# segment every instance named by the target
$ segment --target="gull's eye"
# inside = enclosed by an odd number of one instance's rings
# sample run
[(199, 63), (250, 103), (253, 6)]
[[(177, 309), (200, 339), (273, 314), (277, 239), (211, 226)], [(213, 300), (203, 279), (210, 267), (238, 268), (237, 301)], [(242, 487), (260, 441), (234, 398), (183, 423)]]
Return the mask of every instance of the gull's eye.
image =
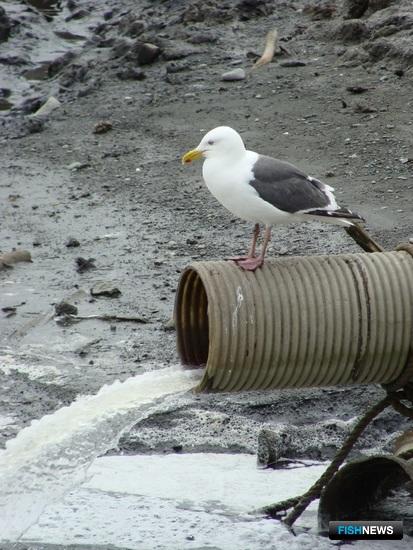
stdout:
[(210, 145), (214, 145), (214, 140), (209, 140), (208, 143)]

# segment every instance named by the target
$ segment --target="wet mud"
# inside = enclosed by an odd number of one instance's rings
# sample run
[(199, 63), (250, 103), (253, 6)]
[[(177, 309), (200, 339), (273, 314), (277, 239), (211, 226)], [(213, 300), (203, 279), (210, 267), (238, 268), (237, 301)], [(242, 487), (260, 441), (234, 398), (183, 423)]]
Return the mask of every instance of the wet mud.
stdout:
[[(232, 217), (211, 197), (201, 181), (200, 164), (182, 168), (180, 154), (197, 145), (205, 130), (225, 123), (241, 132), (249, 148), (292, 162), (335, 187), (338, 202), (363, 214), (370, 232), (388, 250), (413, 238), (413, 190), (412, 59), (407, 39), (413, 31), (413, 9), (408, 1), (376, 10), (373, 5), (357, 19), (338, 2), (320, 11), (319, 3), (258, 1), (190, 2), (82, 2), (3, 2), (0, 12), (0, 217), (0, 251), (22, 248), (31, 251), (33, 262), (0, 272), (1, 308), (15, 308), (0, 312), (0, 437), (2, 445), (28, 423), (74, 400), (77, 395), (95, 393), (103, 384), (178, 362), (174, 332), (169, 325), (180, 271), (193, 260), (221, 258), (244, 252), (252, 227)], [(330, 459), (353, 419), (383, 394), (380, 387), (274, 391), (269, 393), (189, 396), (179, 409), (149, 418), (124, 435), (113, 453), (179, 452), (184, 451), (255, 452), (261, 428), (284, 430), (291, 434), (290, 457)], [(357, 251), (357, 246), (341, 228), (312, 224), (274, 229), (271, 256)], [(376, 420), (354, 452), (391, 450), (394, 439), (409, 423), (389, 410)], [(266, 33), (276, 26), (285, 52), (239, 81), (221, 81), (222, 74), (238, 67), (248, 70), (261, 53)], [(57, 324), (55, 306), (64, 301), (76, 306), (79, 316), (105, 315), (141, 317), (145, 323), (107, 321), (96, 319)], [(36, 116), (36, 111), (52, 95), (62, 104), (48, 114)], [(120, 292), (94, 297), (90, 289), (102, 282)], [(78, 270), (82, 257), (90, 268)]]

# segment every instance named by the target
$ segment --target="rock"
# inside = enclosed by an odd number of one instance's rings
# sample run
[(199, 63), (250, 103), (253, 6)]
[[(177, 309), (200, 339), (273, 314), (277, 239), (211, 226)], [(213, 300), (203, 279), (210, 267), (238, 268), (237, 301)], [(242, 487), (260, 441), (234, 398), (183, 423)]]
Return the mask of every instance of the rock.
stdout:
[(72, 13), (68, 16), (65, 19), (66, 22), (69, 22), (73, 20), (77, 20), (81, 19), (90, 15), (90, 13), (88, 10), (80, 8)]
[(46, 118), (52, 112), (61, 106), (61, 104), (55, 97), (51, 96), (52, 97), (49, 97), (45, 104), (41, 107), (34, 113), (29, 116), (34, 117), (42, 117)]
[(243, 80), (246, 78), (246, 74), (244, 69), (241, 68), (237, 68), (222, 74), (221, 79), (223, 81), (236, 81)]
[(69, 237), (67, 241), (65, 242), (65, 246), (69, 248), (79, 247), (80, 246), (80, 242), (76, 239), (72, 237)]
[(370, 32), (366, 24), (362, 21), (355, 19), (345, 21), (337, 26), (333, 31), (333, 37), (341, 39), (346, 42), (357, 42), (365, 39), (369, 37)]
[(10, 20), (7, 15), (4, 8), (0, 6), (0, 43), (3, 42), (7, 41), (10, 35), (12, 25)]
[(386, 8), (395, 3), (399, 1), (400, 0), (369, 0), (368, 3), (369, 12), (373, 12), (381, 10)]
[(0, 54), (0, 63), (8, 65), (17, 65), (15, 66), (30, 64), (31, 62), (30, 57), (26, 54), (17, 54), (11, 51), (12, 52), (5, 52)]
[(146, 28), (145, 22), (141, 20), (137, 14), (132, 12), (121, 18), (119, 22), (119, 31), (123, 34), (130, 37), (135, 38), (139, 37), (145, 30)]
[(365, 44), (365, 47), (374, 61), (377, 61), (386, 57), (399, 59), (409, 64), (413, 63), (413, 44), (410, 36), (403, 36), (405, 37), (389, 38), (381, 38)]
[(373, 113), (377, 112), (377, 109), (365, 103), (357, 103), (354, 108), (354, 112), (359, 113), (363, 113), (367, 114), (369, 113)]
[(166, 61), (170, 61), (187, 57), (191, 55), (198, 54), (199, 50), (188, 45), (184, 43), (182, 44), (170, 44), (165, 47), (162, 56)]
[(33, 119), (26, 116), (15, 116), (11, 117), (0, 117), (0, 133), (7, 139), (15, 139), (43, 131), (45, 125), (43, 119)]
[(91, 164), (82, 162), (84, 163), (77, 161), (75, 161), (70, 164), (66, 166), (67, 169), (72, 171), (76, 171), (87, 167)]
[(179, 74), (171, 73), (167, 73), (165, 77), (166, 82), (167, 82), (170, 84), (176, 85), (180, 85), (184, 83), (185, 81)]
[(306, 66), (307, 64), (305, 61), (294, 59), (290, 60), (287, 60), (280, 62), (280, 66), (285, 67), (295, 67)]
[(77, 307), (65, 301), (63, 301), (55, 305), (55, 312), (57, 316), (66, 315), (77, 315), (78, 311)]
[(134, 46), (128, 56), (129, 59), (132, 59), (138, 63), (138, 65), (145, 65), (153, 63), (159, 56), (162, 50), (157, 46), (153, 44), (149, 43), (145, 43), (137, 42)]
[(175, 73), (183, 71), (189, 69), (189, 64), (186, 62), (174, 62), (172, 61), (166, 65), (166, 72), (169, 73)]
[(361, 85), (351, 85), (353, 86), (348, 86), (347, 85), (346, 90), (354, 94), (360, 94), (368, 91), (369, 90), (368, 88)]
[(93, 258), (86, 259), (82, 257), (78, 257), (75, 261), (76, 265), (76, 270), (78, 273), (82, 273), (89, 270), (94, 269), (96, 268), (95, 263), (96, 260)]
[(316, 4), (306, 4), (303, 9), (303, 13), (310, 16), (314, 21), (319, 21), (325, 19), (331, 19), (336, 12), (336, 6), (329, 4), (324, 4), (320, 5)]
[(281, 458), (286, 458), (290, 455), (289, 448), (289, 438), (287, 433), (280, 433), (267, 429), (263, 429), (258, 433), (257, 463), (259, 467), (268, 468), (272, 468), (276, 467)]
[(175, 320), (173, 317), (170, 319), (165, 323), (164, 323), (163, 327), (162, 327), (164, 331), (168, 332), (169, 331), (175, 331), (176, 329), (176, 325)]
[(248, 20), (252, 18), (264, 16), (268, 16), (273, 13), (274, 9), (273, 1), (269, 0), (240, 0), (237, 4), (236, 8), (239, 13), (239, 16), (242, 21)]
[(19, 106), (19, 110), (26, 114), (32, 114), (39, 110), (42, 106), (42, 105), (46, 103), (47, 99), (44, 96), (40, 97), (36, 96), (34, 97), (30, 97), (24, 100)]
[(344, 0), (343, 7), (344, 13), (344, 17), (348, 19), (360, 18), (367, 10), (369, 6), (369, 0)]
[(194, 44), (214, 43), (218, 41), (218, 37), (216, 33), (212, 31), (208, 32), (209, 31), (204, 31), (202, 32), (197, 32), (196, 34), (190, 35), (187, 39), (188, 42)]
[(191, 2), (182, 14), (182, 20), (184, 23), (189, 22), (203, 22), (210, 21), (216, 23), (223, 23), (234, 18), (234, 11), (228, 6), (224, 5), (219, 7), (215, 4), (211, 2), (205, 2), (205, 0), (196, 0)]
[(99, 121), (95, 126), (93, 132), (95, 134), (101, 134), (106, 133), (109, 131), (113, 128), (112, 124), (108, 121)]
[(7, 318), (11, 317), (16, 314), (17, 308), (13, 306), (6, 306), (1, 308), (1, 310), (5, 313), (5, 317)]
[(146, 78), (146, 74), (141, 70), (133, 67), (128, 67), (130, 68), (125, 68), (120, 70), (116, 73), (117, 77), (122, 80), (134, 80), (141, 81), (145, 79)]
[(92, 296), (99, 296), (116, 297), (120, 295), (121, 291), (112, 283), (104, 281), (99, 281), (101, 282), (96, 282), (90, 291)]
[(345, 53), (341, 57), (341, 64), (348, 66), (357, 66), (368, 61), (369, 59), (369, 54), (363, 49), (359, 47), (355, 46), (347, 49)]

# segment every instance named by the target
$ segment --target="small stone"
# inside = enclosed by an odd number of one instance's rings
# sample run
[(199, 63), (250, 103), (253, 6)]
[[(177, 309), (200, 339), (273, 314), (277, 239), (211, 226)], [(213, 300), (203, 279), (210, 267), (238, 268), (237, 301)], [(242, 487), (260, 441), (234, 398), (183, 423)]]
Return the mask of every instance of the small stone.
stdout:
[(412, 244), (413, 244), (413, 237), (410, 237), (409, 239), (409, 243)]
[(291, 452), (289, 448), (290, 443), (290, 439), (286, 433), (280, 433), (267, 429), (263, 429), (259, 432), (258, 437), (257, 462), (259, 467), (264, 468), (276, 468), (280, 460), (287, 457)]
[(6, 13), (6, 12), (4, 8), (0, 6), (0, 43), (8, 40), (12, 28), (12, 24)]
[(376, 113), (377, 111), (377, 109), (367, 104), (363, 103), (357, 103), (354, 108), (354, 112), (359, 113), (366, 113), (364, 114), (372, 113)]
[(246, 74), (244, 69), (240, 68), (237, 68), (222, 74), (221, 79), (223, 81), (238, 81), (243, 80), (246, 78)]
[(141, 70), (133, 67), (123, 69), (119, 70), (116, 74), (119, 79), (124, 80), (134, 80), (141, 81), (145, 79), (146, 78), (146, 74)]
[(361, 85), (352, 85), (354, 86), (349, 86), (345, 89), (348, 91), (354, 94), (360, 94), (368, 91), (368, 88)]
[(77, 315), (78, 311), (77, 307), (65, 301), (61, 301), (61, 302), (55, 305), (55, 312), (57, 316), (66, 315)]
[(88, 167), (89, 165), (88, 163), (84, 163), (77, 161), (75, 161), (65, 167), (69, 170), (75, 171)]
[(99, 121), (95, 126), (93, 132), (95, 134), (101, 134), (106, 133), (109, 131), (113, 128), (112, 124), (108, 121)]
[(116, 297), (120, 295), (121, 293), (120, 289), (110, 282), (104, 281), (99, 281), (101, 282), (96, 282), (90, 291), (92, 296), (97, 296)]
[(168, 332), (169, 331), (173, 331), (176, 329), (176, 325), (175, 320), (176, 319), (172, 318), (165, 323), (164, 323), (163, 327), (162, 327), (164, 331)]
[(218, 35), (213, 32), (203, 31), (205, 32), (199, 32), (196, 34), (189, 37), (188, 37), (187, 41), (190, 43), (194, 44), (215, 43), (218, 39)]
[(405, 72), (403, 69), (396, 69), (394, 72), (394, 74), (400, 78), (400, 77), (404, 76)]
[(159, 47), (153, 44), (149, 43), (138, 43), (133, 49), (133, 53), (136, 57), (137, 63), (140, 65), (145, 65), (153, 63), (157, 58), (160, 54), (161, 51)]
[(280, 62), (280, 66), (285, 67), (298, 67), (305, 66), (308, 64), (304, 61), (295, 59), (292, 60), (288, 60)]
[(80, 245), (79, 241), (76, 239), (72, 237), (69, 237), (67, 241), (65, 242), (65, 246), (69, 248), (74, 247), (79, 247)]
[(91, 269), (92, 269), (96, 268), (95, 263), (95, 259), (93, 258), (86, 259), (82, 257), (78, 257), (75, 261), (76, 265), (77, 265), (76, 270), (78, 273), (82, 273)]
[(369, 0), (344, 0), (344, 14), (346, 18), (351, 19), (355, 18), (359, 18), (365, 13), (369, 6)]
[(166, 65), (166, 72), (169, 73), (175, 73), (183, 71), (189, 68), (189, 64), (186, 62), (171, 62)]
[(16, 307), (10, 306), (6, 306), (1, 308), (1, 310), (5, 313), (5, 317), (8, 318), (14, 316), (12, 315), (16, 315), (16, 311), (17, 311)]
[(333, 177), (335, 176), (335, 172), (333, 171), (327, 171), (325, 174), (326, 177)]
[(34, 117), (46, 117), (53, 111), (61, 106), (61, 104), (55, 97), (51, 96), (52, 97), (49, 97), (45, 104), (39, 108), (36, 112), (29, 116)]
[(165, 50), (162, 55), (165, 60), (168, 61), (179, 59), (182, 59), (191, 55), (199, 53), (199, 50), (186, 44), (172, 46)]

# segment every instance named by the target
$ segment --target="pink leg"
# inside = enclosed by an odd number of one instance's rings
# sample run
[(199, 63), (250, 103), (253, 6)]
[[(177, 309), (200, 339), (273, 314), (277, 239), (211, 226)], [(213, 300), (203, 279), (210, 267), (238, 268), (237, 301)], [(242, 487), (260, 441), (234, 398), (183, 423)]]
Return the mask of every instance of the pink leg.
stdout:
[(228, 260), (237, 262), (243, 260), (252, 259), (250, 258), (255, 258), (256, 245), (260, 232), (260, 227), (258, 223), (257, 222), (254, 226), (252, 240), (249, 251), (247, 256), (230, 257)]
[(269, 242), (271, 238), (271, 226), (266, 226), (265, 231), (264, 240), (261, 252), (258, 257), (249, 258), (242, 260), (236, 262), (238, 266), (245, 270), (251, 271), (255, 271), (255, 270), (263, 265), (266, 252)]

